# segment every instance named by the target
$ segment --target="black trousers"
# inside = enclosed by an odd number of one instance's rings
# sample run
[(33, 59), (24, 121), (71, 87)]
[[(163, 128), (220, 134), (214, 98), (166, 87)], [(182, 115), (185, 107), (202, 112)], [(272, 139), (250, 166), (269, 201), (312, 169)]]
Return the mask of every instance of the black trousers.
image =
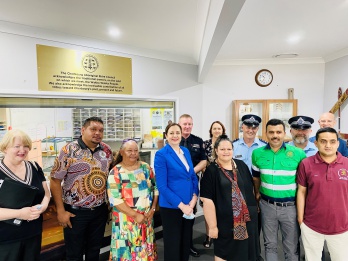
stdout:
[(163, 229), (164, 256), (164, 261), (188, 261), (189, 257), (190, 245), (192, 237), (192, 230), (193, 220), (190, 220), (183, 218), (183, 214), (181, 210), (175, 209), (165, 208), (161, 207), (160, 210), (161, 217)]
[(105, 230), (105, 227), (108, 215), (108, 208), (106, 204), (104, 204), (92, 210), (80, 210), (72, 209), (69, 205), (65, 205), (65, 209), (70, 212), (76, 215), (75, 217), (71, 217), (70, 220), (72, 225), (72, 229), (68, 227), (64, 228), (64, 237), (66, 249), (66, 261), (83, 261), (83, 254), (85, 254), (85, 261), (94, 261), (99, 260), (99, 255)]
[(6, 244), (0, 244), (0, 260), (3, 261), (38, 261), (40, 260), (40, 256), (41, 244), (42, 234), (40, 233), (39, 235), (32, 237), (28, 239), (19, 241), (17, 242)]

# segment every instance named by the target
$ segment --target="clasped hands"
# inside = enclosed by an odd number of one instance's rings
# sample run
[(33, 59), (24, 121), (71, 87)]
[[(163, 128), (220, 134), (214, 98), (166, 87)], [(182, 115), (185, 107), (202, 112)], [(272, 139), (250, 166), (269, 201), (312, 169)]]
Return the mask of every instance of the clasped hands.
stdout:
[(154, 213), (155, 212), (150, 210), (146, 213), (142, 214), (137, 212), (134, 218), (134, 221), (139, 224), (147, 223), (151, 221), (153, 217)]

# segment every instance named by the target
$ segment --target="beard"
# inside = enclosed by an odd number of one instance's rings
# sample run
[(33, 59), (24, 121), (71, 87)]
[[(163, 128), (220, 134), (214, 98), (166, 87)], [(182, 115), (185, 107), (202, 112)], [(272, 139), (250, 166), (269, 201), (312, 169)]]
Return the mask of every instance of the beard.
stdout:
[(294, 138), (294, 142), (297, 144), (303, 144), (307, 142), (308, 140), (309, 139), (305, 136), (295, 136)]

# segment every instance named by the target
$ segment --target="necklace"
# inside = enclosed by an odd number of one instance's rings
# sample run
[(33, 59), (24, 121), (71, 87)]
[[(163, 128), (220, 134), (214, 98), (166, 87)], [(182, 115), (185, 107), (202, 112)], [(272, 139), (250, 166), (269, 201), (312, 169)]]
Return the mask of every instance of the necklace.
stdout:
[[(231, 160), (231, 164), (232, 170), (237, 169), (236, 164), (233, 160), (232, 158)], [(217, 164), (222, 168), (227, 169), (229, 168), (225, 168), (218, 159), (216, 160)]]

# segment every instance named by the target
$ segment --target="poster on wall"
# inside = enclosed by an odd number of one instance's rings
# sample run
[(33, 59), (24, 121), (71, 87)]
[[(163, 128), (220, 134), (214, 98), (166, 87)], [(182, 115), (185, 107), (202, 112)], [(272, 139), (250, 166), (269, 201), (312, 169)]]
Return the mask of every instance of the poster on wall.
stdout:
[(151, 109), (151, 115), (152, 129), (155, 130), (159, 130), (163, 128), (163, 109)]
[(90, 93), (125, 94), (132, 94), (132, 62), (131, 58), (94, 53), (84, 51), (74, 50), (42, 45), (36, 45), (37, 55), (38, 83), (38, 91), (44, 91)]
[(172, 109), (168, 110), (169, 109), (165, 109), (163, 112), (163, 126), (164, 128), (169, 124), (173, 122), (173, 113)]

